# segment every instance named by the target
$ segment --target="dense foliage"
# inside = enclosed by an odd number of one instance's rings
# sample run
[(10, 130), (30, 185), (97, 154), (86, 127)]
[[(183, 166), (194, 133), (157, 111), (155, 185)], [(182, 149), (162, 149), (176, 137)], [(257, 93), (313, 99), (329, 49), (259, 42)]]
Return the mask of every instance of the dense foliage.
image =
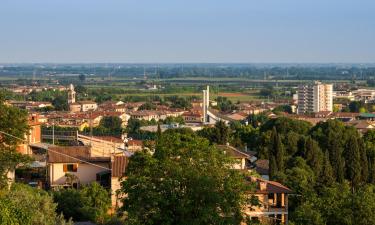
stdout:
[[(375, 131), (369, 131), (362, 136), (354, 127), (346, 126), (338, 120), (329, 120), (313, 126), (306, 122), (282, 117), (267, 120), (257, 123), (258, 127), (236, 123), (232, 124), (228, 129), (218, 129), (219, 124), (212, 128), (206, 128), (198, 133), (214, 143), (222, 144), (223, 140), (216, 137), (224, 137), (233, 145), (240, 147), (247, 146), (252, 150), (258, 152), (258, 157), (269, 160), (270, 178), (286, 185), (291, 188), (295, 193), (289, 197), (289, 209), (291, 222), (295, 224), (325, 224), (329, 225), (354, 224), (374, 224), (375, 215), (371, 213), (374, 209), (375, 195), (375, 174)], [(253, 116), (248, 120), (254, 120)]]
[(26, 132), (28, 132), (27, 117), (27, 112), (14, 107), (10, 107), (3, 104), (3, 98), (0, 94), (0, 131), (5, 133), (0, 133), (0, 188), (4, 188), (7, 184), (7, 176), (8, 172), (13, 171), (19, 164), (28, 162), (29, 158), (20, 154), (16, 150), (17, 145), (22, 144), (22, 141)]
[(60, 216), (56, 214), (56, 204), (54, 203), (52, 198), (47, 192), (30, 187), (25, 185), (19, 184), (14, 184), (10, 190), (4, 190), (0, 194), (0, 225), (5, 225), (71, 225), (71, 222), (67, 222)]
[(93, 182), (94, 183), (89, 184), (78, 190), (74, 189), (63, 189), (59, 191), (54, 192), (53, 195), (54, 200), (57, 204), (57, 212), (62, 213), (66, 219), (72, 218), (75, 221), (92, 221), (101, 224), (105, 223), (109, 219), (108, 210), (110, 209), (111, 203), (110, 196), (107, 190), (105, 189), (97, 183)]
[(127, 194), (127, 198), (125, 198), (123, 210), (127, 212), (129, 224), (238, 224), (243, 219), (241, 211), (243, 204), (249, 200), (245, 192), (251, 188), (250, 184), (245, 184), (243, 176), (238, 172), (230, 169), (230, 161), (224, 153), (213, 146), (207, 140), (197, 137), (192, 131), (181, 133), (175, 130), (165, 133), (158, 139), (154, 155), (144, 152), (138, 152), (132, 157), (126, 174), (127, 178), (122, 184), (122, 192)]

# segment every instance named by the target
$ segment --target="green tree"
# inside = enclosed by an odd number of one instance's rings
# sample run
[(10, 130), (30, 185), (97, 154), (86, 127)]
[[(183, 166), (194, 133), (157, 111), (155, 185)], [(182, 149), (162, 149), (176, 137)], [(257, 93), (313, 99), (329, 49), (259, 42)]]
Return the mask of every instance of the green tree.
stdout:
[(330, 162), (329, 155), (328, 151), (326, 151), (323, 158), (322, 168), (318, 181), (320, 183), (324, 186), (331, 186), (335, 181), (335, 179), (333, 169)]
[(230, 169), (230, 161), (224, 153), (213, 146), (206, 140), (193, 135), (175, 133), (171, 134), (164, 134), (157, 144), (154, 156), (144, 152), (135, 153), (129, 163), (126, 180), (122, 184), (122, 192), (128, 194), (124, 201), (124, 210), (127, 214), (129, 224), (239, 224), (242, 220), (242, 206), (248, 199), (244, 192), (252, 186), (244, 183), (243, 176), (237, 171)]
[(353, 213), (353, 224), (364, 225), (370, 225), (375, 224), (375, 214), (374, 216), (375, 208), (375, 186), (373, 185), (367, 185), (357, 190), (353, 197), (352, 205)]
[(284, 160), (285, 155), (284, 150), (284, 146), (278, 133), (276, 129), (276, 127), (274, 127), (271, 134), (271, 139), (269, 149), (269, 156), (272, 157), (272, 156), (275, 158), (276, 164), (277, 167), (275, 171), (278, 172), (283, 172), (284, 170), (284, 166), (285, 158)]
[(72, 225), (72, 222), (65, 222), (61, 217), (57, 215), (55, 211), (56, 205), (53, 201), (51, 196), (47, 192), (40, 190), (21, 184), (13, 184), (11, 189), (4, 192), (0, 195), (0, 224), (29, 225), (50, 225), (61, 224)]
[(108, 219), (108, 211), (111, 206), (111, 202), (110, 193), (106, 189), (96, 182), (92, 182), (91, 184), (85, 186), (79, 191), (82, 197), (83, 202), (83, 206), (81, 209), (83, 214), (87, 216), (90, 220), (99, 223), (104, 223), (105, 220)]
[(52, 102), (53, 107), (54, 105), (55, 110), (61, 111), (65, 111), (69, 110), (69, 107), (67, 97), (66, 95), (59, 95), (53, 99)]
[(229, 142), (230, 132), (230, 128), (224, 123), (226, 122), (219, 120), (221, 121), (216, 122), (215, 126), (217, 139), (217, 143), (223, 145), (227, 144)]
[(365, 107), (365, 106), (364, 102), (358, 101), (352, 101), (351, 103), (350, 101), (349, 108), (350, 112), (358, 112), (356, 113), (360, 112), (361, 108), (364, 109)]
[(323, 155), (323, 153), (319, 147), (318, 143), (310, 137), (308, 137), (305, 143), (305, 158), (307, 163), (313, 170), (316, 175), (319, 175), (321, 171), (322, 167)]
[(361, 159), (359, 147), (357, 138), (353, 135), (349, 140), (348, 144), (347, 144), (345, 153), (346, 155), (346, 175), (347, 177), (350, 181), (353, 189), (355, 189), (359, 184), (361, 180)]
[(5, 133), (0, 133), (0, 188), (6, 186), (8, 182), (7, 177), (8, 172), (14, 170), (18, 165), (27, 163), (30, 159), (29, 157), (22, 155), (16, 151), (16, 146), (22, 143), (25, 135), (28, 131), (27, 118), (27, 112), (11, 106), (7, 106), (3, 103), (3, 99), (0, 95), (0, 131)]
[(78, 190), (70, 188), (66, 189), (62, 189), (58, 191), (53, 192), (53, 198), (55, 203), (56, 201), (57, 205), (57, 212), (64, 215), (65, 219), (69, 219), (71, 218), (75, 221), (81, 221), (88, 220), (88, 216), (87, 218), (83, 213), (81, 209), (82, 208), (84, 203), (82, 197), (82, 196)]
[(65, 216), (66, 219), (71, 218), (75, 221), (90, 221), (102, 224), (108, 217), (107, 213), (110, 208), (111, 204), (111, 200), (108, 191), (98, 184), (99, 183), (94, 182), (78, 190), (74, 189), (64, 189), (53, 193), (54, 201), (58, 204), (57, 211)]

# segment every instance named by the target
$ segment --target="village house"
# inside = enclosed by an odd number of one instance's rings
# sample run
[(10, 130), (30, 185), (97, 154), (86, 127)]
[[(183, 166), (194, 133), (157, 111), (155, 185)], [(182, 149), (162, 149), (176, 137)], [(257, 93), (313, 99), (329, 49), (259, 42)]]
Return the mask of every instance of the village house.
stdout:
[(77, 102), (72, 103), (69, 105), (71, 113), (72, 112), (84, 112), (93, 111), (97, 110), (98, 107), (96, 102), (90, 101), (79, 101)]
[(52, 103), (48, 102), (44, 102), (30, 101), (7, 101), (8, 104), (18, 108), (25, 109), (30, 111), (44, 108), (49, 107), (53, 107)]
[[(111, 162), (110, 157), (95, 157), (91, 156), (91, 150), (89, 146), (66, 146), (62, 147), (58, 146), (53, 146), (48, 148), (47, 167), (48, 179), (50, 187), (55, 188), (59, 188), (67, 186), (71, 186), (78, 187), (81, 185), (88, 184), (94, 181), (97, 181), (97, 174), (98, 174), (104, 171), (110, 171)], [(74, 176), (73, 180), (69, 179)]]
[(283, 185), (279, 183), (274, 181), (270, 181), (255, 177), (248, 177), (250, 183), (255, 183), (256, 189), (248, 194), (255, 196), (258, 200), (260, 204), (259, 206), (251, 206), (245, 207), (244, 212), (250, 219), (252, 221), (258, 221), (263, 223), (272, 224), (288, 224), (288, 195), (292, 193), (290, 189)]
[(150, 121), (153, 120), (158, 121), (160, 118), (159, 114), (155, 111), (151, 110), (144, 110), (140, 111), (137, 111), (129, 112), (131, 118), (134, 119)]
[(370, 130), (371, 130), (375, 129), (375, 121), (359, 120), (353, 120), (345, 123), (349, 126), (354, 126), (357, 130), (363, 134)]
[[(244, 212), (246, 216), (250, 218), (250, 220), (255, 221), (266, 222), (272, 224), (287, 224), (288, 220), (288, 194), (293, 193), (290, 189), (280, 183), (253, 176), (247, 175), (245, 182), (250, 183), (248, 185), (255, 184), (255, 190), (248, 192), (248, 194), (257, 198), (260, 204), (259, 206), (244, 206)], [(246, 153), (228, 145), (218, 145), (217, 147), (225, 152), (228, 156), (234, 160), (232, 167), (233, 169), (242, 171), (245, 175), (252, 170), (253, 164), (262, 160), (257, 160), (254, 153)], [(268, 168), (265, 168), (266, 172), (268, 173)]]
[(29, 129), (28, 133), (25, 134), (25, 140), (27, 141), (17, 146), (17, 151), (23, 154), (32, 154), (32, 152), (29, 145), (32, 144), (40, 143), (41, 141), (41, 124), (38, 120), (39, 116), (38, 114), (30, 114), (28, 118), (28, 123)]
[(109, 157), (104, 157), (92, 156), (91, 149), (89, 146), (77, 146), (61, 147), (55, 146), (53, 147), (49, 147), (48, 151), (47, 170), (49, 184), (51, 188), (56, 189), (67, 187), (73, 187), (78, 188), (82, 185), (88, 184), (93, 182), (97, 182), (103, 186), (111, 190), (111, 198), (113, 209), (115, 209), (121, 206), (121, 199), (123, 196), (119, 195), (118, 191), (121, 187), (121, 182), (125, 179), (124, 174), (131, 154), (126, 155), (122, 154), (113, 154)]
[(127, 140), (126, 143), (126, 149), (131, 152), (135, 152), (140, 151), (143, 149), (143, 142), (142, 140), (138, 140), (130, 139), (132, 140)]
[(226, 116), (235, 121), (243, 121), (247, 119), (248, 115), (248, 114), (243, 111), (239, 111), (241, 112), (237, 112), (226, 115)]
[(128, 122), (128, 120), (132, 117), (128, 114), (130, 113), (123, 112), (113, 111), (106, 111), (102, 112), (99, 112), (97, 113), (103, 117), (116, 117), (120, 118), (122, 122), (122, 126), (125, 127), (127, 126)]
[(152, 120), (158, 121), (160, 120), (164, 120), (168, 117), (177, 117), (183, 115), (183, 111), (166, 111), (148, 110), (143, 110), (139, 111), (135, 111), (129, 112), (130, 118), (134, 119), (151, 121)]
[(190, 112), (186, 112), (182, 114), (182, 118), (183, 117), (185, 123), (203, 123), (203, 116), (201, 112), (199, 111), (188, 111)]
[(222, 150), (224, 151), (224, 153), (234, 160), (234, 162), (232, 166), (233, 169), (240, 170), (247, 170), (249, 169), (252, 157), (256, 157), (254, 156), (252, 156), (233, 147), (229, 145), (218, 145), (217, 147)]

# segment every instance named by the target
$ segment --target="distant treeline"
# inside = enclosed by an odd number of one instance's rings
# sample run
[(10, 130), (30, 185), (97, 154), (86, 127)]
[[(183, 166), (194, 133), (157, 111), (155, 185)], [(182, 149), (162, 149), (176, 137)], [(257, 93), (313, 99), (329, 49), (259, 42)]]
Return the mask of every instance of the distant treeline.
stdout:
[(342, 65), (324, 64), (320, 65), (314, 64), (303, 64), (299, 65), (283, 64), (224, 64), (163, 64), (159, 65), (155, 64), (112, 64), (108, 65), (102, 64), (94, 64), (52, 65), (28, 65), (6, 66), (0, 67), (0, 76), (18, 76), (21, 78), (30, 78), (34, 76), (40, 77), (50, 75), (73, 77), (78, 77), (79, 75), (113, 77), (142, 77), (166, 79), (171, 78), (198, 77), (236, 77), (256, 79), (303, 80), (309, 79), (332, 80), (364, 79), (366, 80), (375, 78), (375, 65), (370, 65), (366, 66), (360, 65)]

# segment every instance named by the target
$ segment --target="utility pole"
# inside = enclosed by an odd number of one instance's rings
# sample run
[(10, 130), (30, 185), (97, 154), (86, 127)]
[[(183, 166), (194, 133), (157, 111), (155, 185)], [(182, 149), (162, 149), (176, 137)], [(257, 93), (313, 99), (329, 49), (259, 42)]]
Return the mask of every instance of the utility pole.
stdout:
[(52, 144), (55, 145), (55, 132), (54, 128), (55, 122), (53, 119), (52, 128)]

